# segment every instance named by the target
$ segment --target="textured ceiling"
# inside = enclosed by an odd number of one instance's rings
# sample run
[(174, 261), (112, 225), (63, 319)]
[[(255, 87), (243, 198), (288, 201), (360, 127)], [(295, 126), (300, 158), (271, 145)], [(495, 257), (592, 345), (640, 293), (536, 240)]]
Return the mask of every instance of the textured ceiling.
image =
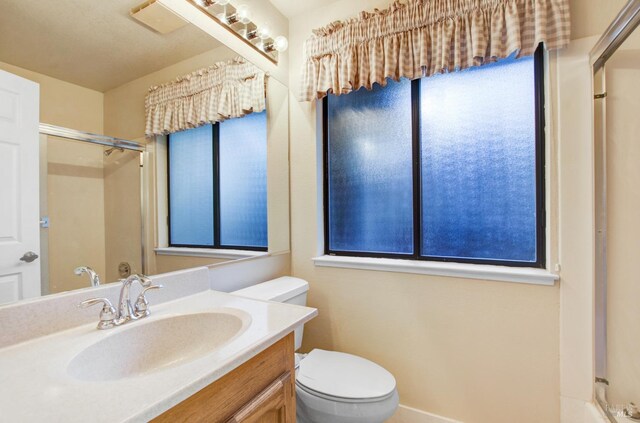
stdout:
[(170, 34), (161, 35), (149, 29), (129, 16), (129, 10), (143, 2), (143, 0), (45, 0), (0, 0), (0, 61), (41, 73), (82, 86), (103, 92), (129, 81), (217, 47), (221, 44), (192, 25), (188, 25)]

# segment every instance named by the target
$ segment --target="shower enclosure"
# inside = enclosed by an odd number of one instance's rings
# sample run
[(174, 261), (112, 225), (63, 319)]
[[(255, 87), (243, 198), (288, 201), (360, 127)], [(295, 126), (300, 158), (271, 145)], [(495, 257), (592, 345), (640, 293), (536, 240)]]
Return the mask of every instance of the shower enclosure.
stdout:
[(75, 269), (82, 266), (90, 267), (99, 274), (103, 282), (112, 282), (131, 273), (141, 273), (145, 271), (143, 266), (142, 183), (141, 165), (145, 146), (132, 142), (49, 125), (40, 124), (40, 174), (41, 256), (42, 294), (48, 294), (91, 286), (90, 279), (87, 275), (77, 275)]
[(640, 360), (640, 278), (637, 271), (640, 252), (640, 225), (638, 221), (640, 206), (640, 93), (640, 30), (636, 29), (640, 21), (640, 0), (631, 0), (614, 20), (591, 53), (593, 76), (594, 103), (596, 232), (595, 350), (596, 360), (596, 399), (611, 422), (640, 421)]

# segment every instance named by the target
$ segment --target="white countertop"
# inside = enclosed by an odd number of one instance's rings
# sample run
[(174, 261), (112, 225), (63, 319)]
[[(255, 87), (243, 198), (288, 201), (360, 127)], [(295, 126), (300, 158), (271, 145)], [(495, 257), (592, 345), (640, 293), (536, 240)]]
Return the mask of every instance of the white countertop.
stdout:
[[(151, 316), (116, 328), (101, 331), (96, 329), (97, 313), (95, 322), (17, 344), (0, 349), (0, 421), (28, 422), (33, 421), (60, 422), (143, 422), (155, 417), (179, 403), (248, 360), (318, 314), (316, 309), (292, 305), (251, 300), (220, 292), (209, 290), (154, 306), (151, 295)], [(174, 315), (212, 312), (223, 308), (236, 309), (249, 315), (250, 321), (245, 330), (221, 347), (197, 359), (137, 376), (111, 381), (81, 381), (67, 374), (67, 368), (75, 356), (94, 343), (119, 331)]]

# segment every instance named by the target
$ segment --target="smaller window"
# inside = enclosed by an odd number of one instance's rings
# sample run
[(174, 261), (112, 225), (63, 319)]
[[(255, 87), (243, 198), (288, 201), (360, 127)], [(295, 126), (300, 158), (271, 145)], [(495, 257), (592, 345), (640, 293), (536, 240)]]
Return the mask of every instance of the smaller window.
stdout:
[(267, 152), (265, 111), (211, 125), (207, 125), (168, 135), (169, 246), (185, 247), (263, 250), (267, 250), (267, 215), (266, 172)]

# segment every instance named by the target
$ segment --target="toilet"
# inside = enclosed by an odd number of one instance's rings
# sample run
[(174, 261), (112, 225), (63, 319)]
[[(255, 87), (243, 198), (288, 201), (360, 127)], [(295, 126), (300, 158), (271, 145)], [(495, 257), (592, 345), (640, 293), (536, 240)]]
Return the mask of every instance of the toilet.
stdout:
[[(393, 415), (399, 402), (395, 379), (392, 374), (377, 364), (361, 357), (340, 352), (315, 349), (305, 355), (296, 353), (296, 384), (297, 408), (296, 417), (298, 423), (382, 423)], [(282, 277), (233, 292), (233, 294), (255, 299), (301, 305), (306, 305), (308, 283), (300, 278), (290, 277)], [(299, 349), (302, 343), (303, 325), (295, 329), (295, 350)]]

